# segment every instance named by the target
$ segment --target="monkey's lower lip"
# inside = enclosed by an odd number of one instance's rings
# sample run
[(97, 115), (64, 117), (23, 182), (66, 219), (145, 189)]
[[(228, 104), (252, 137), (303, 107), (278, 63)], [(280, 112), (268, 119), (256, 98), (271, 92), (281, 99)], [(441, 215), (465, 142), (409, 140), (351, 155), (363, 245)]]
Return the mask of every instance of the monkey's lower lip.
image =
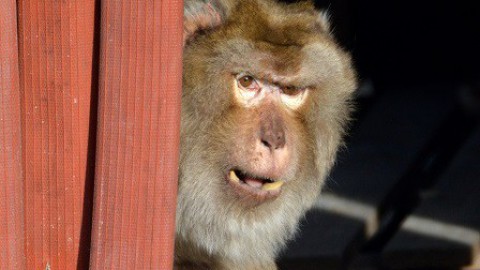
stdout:
[(233, 170), (233, 169), (229, 171), (227, 179), (238, 195), (251, 199), (258, 201), (263, 201), (272, 198), (277, 197), (280, 193), (284, 182), (279, 180), (275, 181), (267, 178), (256, 178), (249, 175), (239, 170)]

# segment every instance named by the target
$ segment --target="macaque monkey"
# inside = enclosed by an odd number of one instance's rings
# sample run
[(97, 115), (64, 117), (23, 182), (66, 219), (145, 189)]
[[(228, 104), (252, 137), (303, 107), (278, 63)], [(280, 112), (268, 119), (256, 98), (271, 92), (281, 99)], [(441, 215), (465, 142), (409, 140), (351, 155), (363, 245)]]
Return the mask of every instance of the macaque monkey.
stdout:
[(179, 192), (178, 197), (175, 257), (175, 269), (252, 270), (265, 270), (276, 269), (275, 258), (288, 239), (294, 235), (299, 220), (313, 204), (335, 159), (337, 149), (342, 143), (342, 139), (351, 109), (351, 100), (356, 84), (356, 76), (349, 57), (333, 40), (325, 14), (315, 10), (312, 3), (307, 2), (288, 4), (267, 0), (186, 1), (184, 20), (184, 55)]

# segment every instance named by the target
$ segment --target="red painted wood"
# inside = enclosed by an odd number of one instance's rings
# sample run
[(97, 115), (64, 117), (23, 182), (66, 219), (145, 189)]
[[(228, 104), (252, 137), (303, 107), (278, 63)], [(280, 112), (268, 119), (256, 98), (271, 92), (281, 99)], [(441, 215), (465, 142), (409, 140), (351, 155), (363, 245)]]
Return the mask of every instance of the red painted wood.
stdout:
[(89, 221), (91, 209), (93, 173), (89, 176), (88, 156), (89, 148), (93, 148), (89, 140), (90, 124), (92, 76), (92, 58), (94, 35), (95, 0), (60, 1), (50, 0), (18, 0), (19, 57), (22, 121), (22, 143), (25, 197), (25, 243), (26, 269), (66, 269), (88, 269)]
[(174, 228), (178, 166), (178, 157), (181, 73), (182, 29), (182, 0), (154, 0), (136, 1), (104, 0), (102, 4), (100, 75), (99, 84), (99, 103), (94, 206), (92, 237), (91, 269), (172, 269)]
[(0, 269), (25, 269), (23, 217), (24, 212), (23, 197), (23, 182), (21, 160), (21, 149), (20, 140), (21, 136), (20, 119), (20, 101), (18, 65), (16, 1), (12, 0), (1, 0), (0, 5)]

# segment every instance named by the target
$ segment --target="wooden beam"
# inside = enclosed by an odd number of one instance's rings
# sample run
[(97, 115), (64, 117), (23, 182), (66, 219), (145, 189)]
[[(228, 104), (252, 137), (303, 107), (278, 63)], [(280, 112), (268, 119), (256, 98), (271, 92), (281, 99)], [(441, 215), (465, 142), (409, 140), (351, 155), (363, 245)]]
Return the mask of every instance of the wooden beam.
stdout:
[(91, 159), (93, 153), (90, 127), (92, 75), (93, 68), (92, 64), (94, 43), (95, 0), (58, 1), (48, 0), (18, 0), (19, 53), (22, 126), (22, 148), (25, 183), (25, 245), (26, 269), (87, 269), (89, 258), (90, 220), (92, 193), (92, 163), (87, 164)]
[(172, 269), (178, 164), (179, 124), (181, 88), (181, 73), (183, 5), (182, 1), (172, 0), (157, 1), (153, 0), (137, 1), (106, 0), (102, 2), (101, 43), (98, 126), (92, 242), (91, 269)]
[(0, 269), (25, 269), (24, 244), (24, 220), (23, 179), (21, 161), (21, 126), (20, 97), (18, 63), (17, 30), (16, 2), (12, 0), (4, 0), (0, 5), (0, 248)]

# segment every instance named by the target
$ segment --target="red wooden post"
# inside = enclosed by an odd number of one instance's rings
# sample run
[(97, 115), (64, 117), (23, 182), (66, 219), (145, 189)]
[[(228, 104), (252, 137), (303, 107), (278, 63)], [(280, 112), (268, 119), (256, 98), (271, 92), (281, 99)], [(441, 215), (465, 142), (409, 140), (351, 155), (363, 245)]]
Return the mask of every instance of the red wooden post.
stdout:
[(181, 76), (182, 26), (182, 14), (183, 6), (181, 0), (154, 0), (136, 1), (104, 0), (102, 4), (100, 75), (99, 86), (99, 104), (92, 242), (91, 269), (172, 269), (174, 227), (177, 183)]
[(89, 177), (87, 164), (89, 143), (89, 131), (92, 78), (92, 60), (95, 0), (64, 1), (46, 0), (18, 0), (19, 54), (22, 121), (22, 143), (25, 197), (25, 243), (26, 269), (65, 269), (88, 269), (89, 228), (91, 189), (93, 177)]
[(0, 4), (0, 269), (25, 269), (24, 244), (24, 230), (23, 217), (24, 213), (23, 198), (23, 182), (21, 160), (21, 148), (20, 141), (21, 135), (20, 118), (20, 99), (18, 65), (16, 1), (12, 0), (3, 0)]

